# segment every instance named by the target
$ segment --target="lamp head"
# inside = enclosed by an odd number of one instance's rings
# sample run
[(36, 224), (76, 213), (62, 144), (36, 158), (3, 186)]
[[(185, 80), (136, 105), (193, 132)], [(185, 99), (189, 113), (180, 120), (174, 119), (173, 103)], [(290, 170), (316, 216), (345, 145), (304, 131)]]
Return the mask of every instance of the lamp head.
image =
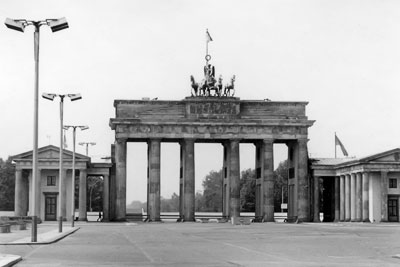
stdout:
[(5, 25), (9, 28), (17, 31), (24, 32), (25, 24), (21, 21), (15, 20), (8, 18), (6, 18)]
[(89, 127), (87, 126), (79, 126), (79, 127), (82, 131), (85, 130), (89, 129)]
[(43, 98), (53, 101), (54, 99), (57, 95), (55, 94), (47, 93), (43, 93), (42, 96)]
[(69, 27), (65, 17), (61, 18), (52, 20), (49, 20), (48, 24), (53, 32), (56, 32), (65, 29)]
[(71, 101), (74, 101), (82, 99), (81, 95), (79, 94), (68, 94), (68, 97), (70, 97)]

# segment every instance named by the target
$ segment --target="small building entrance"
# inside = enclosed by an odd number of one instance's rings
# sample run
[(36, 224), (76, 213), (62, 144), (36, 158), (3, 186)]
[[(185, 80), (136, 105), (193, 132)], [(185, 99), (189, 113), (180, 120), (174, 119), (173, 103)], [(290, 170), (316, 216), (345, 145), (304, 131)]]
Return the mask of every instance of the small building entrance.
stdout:
[(48, 221), (56, 221), (57, 213), (56, 215), (57, 207), (57, 195), (53, 194), (55, 195), (46, 195), (45, 198), (45, 220)]
[(391, 222), (399, 222), (399, 213), (398, 198), (389, 198), (388, 201), (388, 221)]

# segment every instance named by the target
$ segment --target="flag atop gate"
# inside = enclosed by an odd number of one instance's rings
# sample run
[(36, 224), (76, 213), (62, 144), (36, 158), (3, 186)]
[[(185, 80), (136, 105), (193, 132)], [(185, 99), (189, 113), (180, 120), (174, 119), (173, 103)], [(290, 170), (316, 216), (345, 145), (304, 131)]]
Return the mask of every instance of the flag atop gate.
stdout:
[(348, 153), (344, 146), (340, 140), (337, 136), (335, 132), (335, 158), (337, 157), (336, 152), (336, 147), (339, 145), (344, 156), (348, 156)]

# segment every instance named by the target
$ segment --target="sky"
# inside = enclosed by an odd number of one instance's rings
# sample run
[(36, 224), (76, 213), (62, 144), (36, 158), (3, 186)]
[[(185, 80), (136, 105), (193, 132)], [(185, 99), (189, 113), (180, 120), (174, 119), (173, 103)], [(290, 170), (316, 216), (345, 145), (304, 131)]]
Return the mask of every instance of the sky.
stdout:
[[(53, 34), (49, 27), (43, 26), (40, 33), (40, 70), (39, 93), (81, 93), (82, 100), (64, 102), (64, 124), (88, 125), (91, 129), (77, 133), (77, 142), (97, 142), (88, 149), (93, 159), (110, 156), (110, 147), (114, 140), (114, 133), (109, 126), (109, 119), (115, 116), (113, 101), (117, 99), (140, 99), (147, 97), (163, 100), (180, 100), (190, 95), (190, 75), (201, 80), (205, 53), (205, 30), (209, 30), (213, 40), (208, 47), (217, 76), (222, 75), (225, 83), (236, 74), (236, 96), (243, 100), (308, 101), (307, 116), (316, 123), (309, 129), (308, 151), (311, 157), (335, 157), (334, 135), (335, 131), (351, 157), (361, 157), (400, 147), (400, 124), (398, 118), (400, 111), (400, 1), (314, 0), (244, 1), (226, 0), (214, 1), (170, 0), (145, 1), (123, 0), (92, 0), (44, 1), (1, 0), (0, 5), (0, 22), (8, 17), (33, 20), (66, 17), (70, 28)], [(34, 86), (33, 27), (27, 27), (24, 33), (11, 30), (2, 25), (0, 29), (0, 113), (2, 117), (0, 136), (0, 158), (33, 150), (33, 100)], [(128, 146), (128, 186), (127, 201), (146, 199), (146, 144), (131, 142)], [(59, 100), (51, 101), (39, 98), (39, 147), (51, 144), (59, 146)], [(174, 192), (178, 192), (179, 158), (179, 144), (162, 144), (161, 167), (161, 195), (167, 198)], [(219, 170), (222, 165), (222, 145), (196, 144), (196, 190), (201, 190), (201, 180), (212, 170)], [(241, 169), (254, 168), (254, 145), (241, 145)], [(286, 146), (275, 146), (275, 165), (286, 158)], [(68, 149), (72, 149), (72, 133), (68, 132), (67, 141)], [(85, 155), (85, 147), (77, 145), (77, 152)]]

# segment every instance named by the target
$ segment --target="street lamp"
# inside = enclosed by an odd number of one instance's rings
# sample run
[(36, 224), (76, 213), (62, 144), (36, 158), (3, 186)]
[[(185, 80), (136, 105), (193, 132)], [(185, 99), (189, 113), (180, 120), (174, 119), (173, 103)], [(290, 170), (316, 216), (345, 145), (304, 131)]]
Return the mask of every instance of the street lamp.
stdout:
[(91, 145), (96, 145), (96, 143), (94, 142), (81, 142), (78, 144), (83, 146), (86, 145), (86, 156), (88, 156), (88, 146)]
[(87, 126), (76, 126), (66, 125), (65, 124), (64, 129), (67, 130), (70, 128), (74, 129), (73, 130), (73, 152), (72, 171), (72, 175), (71, 184), (72, 182), (71, 198), (72, 202), (71, 207), (71, 227), (74, 227), (74, 222), (75, 216), (74, 218), (75, 212), (75, 146), (76, 134), (76, 130), (77, 128), (81, 129), (81, 131), (89, 129), (89, 127)]
[(34, 51), (35, 71), (34, 94), (34, 128), (33, 135), (32, 178), (32, 223), (31, 242), (37, 242), (37, 227), (38, 207), (41, 203), (37, 203), (36, 198), (39, 195), (37, 191), (39, 189), (36, 182), (40, 181), (37, 176), (38, 172), (38, 97), (39, 75), (39, 37), (40, 27), (43, 25), (51, 26), (50, 27), (53, 32), (68, 28), (68, 24), (65, 18), (55, 19), (48, 19), (39, 21), (35, 21), (22, 19), (14, 19), (6, 18), (5, 25), (9, 28), (17, 31), (24, 32), (25, 27), (31, 25), (35, 27), (34, 38)]
[(65, 206), (62, 191), (63, 193), (63, 184), (64, 180), (63, 175), (63, 145), (64, 147), (63, 140), (63, 107), (64, 99), (67, 95), (71, 100), (71, 101), (75, 101), (80, 99), (82, 98), (80, 94), (64, 94), (64, 95), (48, 93), (43, 93), (42, 96), (44, 98), (53, 101), (55, 97), (59, 96), (60, 100), (60, 139), (59, 172), (59, 196), (58, 215), (59, 231), (61, 234), (62, 230), (62, 219), (63, 221), (62, 207)]

